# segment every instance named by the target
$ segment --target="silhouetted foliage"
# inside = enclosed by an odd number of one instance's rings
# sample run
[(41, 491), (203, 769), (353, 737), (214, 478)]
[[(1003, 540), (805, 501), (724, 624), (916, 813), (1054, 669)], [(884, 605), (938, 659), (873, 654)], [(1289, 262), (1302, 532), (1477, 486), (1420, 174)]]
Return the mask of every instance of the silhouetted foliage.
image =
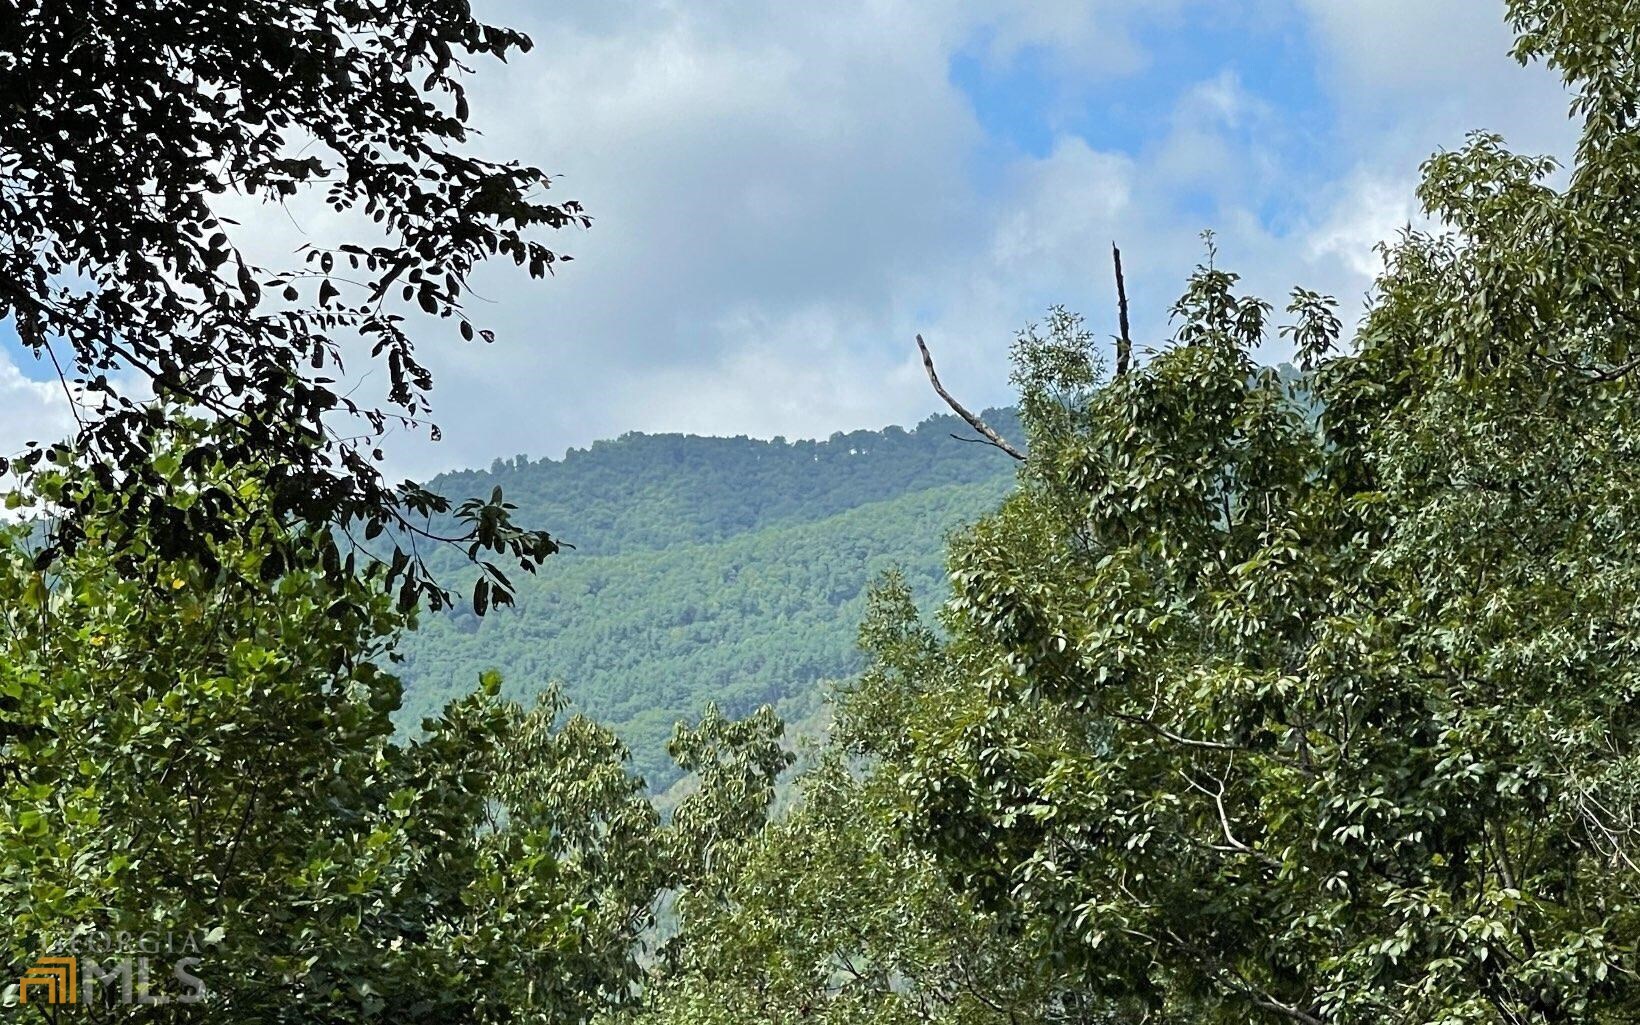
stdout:
[[(422, 426), (432, 377), (414, 353), (407, 313), (438, 317), (466, 339), (492, 338), (463, 312), (468, 276), (483, 258), (510, 259), (538, 278), (563, 259), (535, 238), (536, 230), (587, 222), (578, 203), (545, 203), (548, 176), (537, 168), (482, 159), (468, 151), (467, 61), (528, 50), (527, 36), (477, 20), (464, 0), (351, 0), (92, 3), (27, 1), (0, 7), (0, 320), (13, 324), (24, 347), (53, 362), (80, 421), (72, 446), (31, 448), (19, 461), (30, 470), (47, 457), (89, 465), (128, 524), (170, 553), (203, 555), (235, 528), (238, 497), (220, 491), (185, 505), (154, 461), (180, 408), (215, 418), (220, 428), (177, 456), (186, 467), (255, 465), (271, 514), (284, 520), (349, 525), (372, 536), (450, 503), (410, 483), (393, 486), (380, 474), (378, 440), (391, 425)], [(296, 267), (261, 267), (242, 253), (243, 229), (222, 212), (234, 196), (278, 202), (309, 196), (358, 221), (357, 242), (305, 247)], [(460, 509), (461, 529), (444, 539), (508, 554), (529, 569), (557, 548), (545, 533), (517, 529), (498, 495)], [(333, 388), (343, 346), (363, 342), (389, 372), (388, 409), (366, 408)], [(449, 600), (408, 552), (389, 575), (404, 604)], [(53, 549), (70, 551), (83, 539), (89, 504), (67, 509)], [(133, 396), (132, 377), (158, 396), (153, 404)], [(511, 588), (493, 580), (492, 604), (506, 601)]]

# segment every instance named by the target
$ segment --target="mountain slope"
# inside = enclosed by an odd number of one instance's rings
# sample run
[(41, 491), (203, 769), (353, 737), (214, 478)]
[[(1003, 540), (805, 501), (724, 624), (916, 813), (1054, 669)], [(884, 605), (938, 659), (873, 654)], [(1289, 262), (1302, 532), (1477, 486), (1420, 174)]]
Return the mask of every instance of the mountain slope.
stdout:
[[(944, 594), (944, 534), (993, 508), (1013, 485), (1013, 463), (988, 446), (959, 444), (948, 436), (962, 426), (952, 417), (935, 417), (911, 431), (856, 432), (819, 442), (629, 435), (553, 461), (498, 461), (490, 472), (470, 471), (437, 479), (433, 487), (455, 498), (500, 486), (523, 522), (544, 524), (577, 545), (519, 583), (518, 604), (478, 619), (465, 609), (424, 618), (421, 628), (403, 643), (406, 696), (402, 718), (411, 724), (471, 687), (482, 669), (498, 668), (515, 694), (528, 694), (558, 680), (576, 706), (617, 727), (652, 786), (663, 787), (674, 777), (663, 747), (674, 722), (715, 701), (736, 715), (768, 700), (798, 715), (810, 708), (820, 681), (845, 676), (859, 666), (853, 640), (867, 585), (887, 568), (903, 569), (923, 600), (933, 604)], [(1015, 434), (1013, 417), (1005, 411), (990, 413), (1005, 431)]]

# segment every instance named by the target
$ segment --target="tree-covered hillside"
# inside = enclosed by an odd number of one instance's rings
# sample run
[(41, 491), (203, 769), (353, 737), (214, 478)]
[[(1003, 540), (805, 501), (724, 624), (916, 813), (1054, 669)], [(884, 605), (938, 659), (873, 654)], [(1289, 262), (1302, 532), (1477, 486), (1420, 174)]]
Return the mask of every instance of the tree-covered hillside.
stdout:
[[(943, 594), (943, 542), (946, 532), (991, 510), (1013, 484), (1014, 463), (989, 446), (960, 444), (950, 434), (970, 432), (955, 418), (942, 415), (909, 430), (860, 431), (817, 442), (632, 434), (569, 453), (564, 460), (500, 460), (490, 469), (441, 476), (431, 487), (451, 496), (486, 493), (498, 485), (522, 522), (545, 525), (577, 546), (549, 560), (536, 577), (520, 579), (517, 606), (496, 609), (481, 620), (468, 608), (423, 616), (420, 629), (404, 639), (406, 695), (400, 722), (412, 725), (471, 688), (484, 669), (500, 669), (511, 692), (526, 696), (558, 680), (573, 703), (621, 732), (650, 783), (663, 787), (675, 774), (663, 748), (676, 720), (697, 715), (709, 700), (740, 716), (769, 701), (799, 716), (817, 692), (817, 681), (839, 678), (859, 668), (854, 641), (867, 585), (885, 569), (900, 567), (922, 596)], [(991, 412), (992, 421), (1017, 436), (1017, 420), (1008, 412)]]
[[(629, 434), (568, 452), (563, 460), (496, 459), (489, 469), (442, 474), (427, 486), (444, 495), (488, 494), (493, 486), (503, 487), (506, 500), (519, 506), (515, 519), (545, 526), (584, 556), (666, 548), (680, 543), (717, 541), (782, 523), (813, 522), (864, 505), (932, 487), (988, 481), (1010, 474), (1010, 462), (986, 446), (958, 444), (950, 435), (972, 436), (972, 431), (954, 416), (934, 416), (912, 430), (896, 427), (834, 435), (826, 441)], [(1003, 433), (1017, 437), (1021, 431), (1011, 410), (986, 412)]]

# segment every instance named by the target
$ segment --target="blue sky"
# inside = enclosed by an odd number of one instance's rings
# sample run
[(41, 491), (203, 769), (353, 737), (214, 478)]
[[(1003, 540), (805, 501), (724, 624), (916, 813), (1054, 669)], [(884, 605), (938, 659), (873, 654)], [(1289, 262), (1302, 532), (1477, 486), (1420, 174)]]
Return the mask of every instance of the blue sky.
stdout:
[[(447, 440), (391, 439), (395, 466), (416, 475), (520, 452), (545, 456), (628, 430), (802, 436), (915, 420), (938, 408), (915, 358), (912, 335), (928, 336), (947, 382), (976, 405), (1008, 401), (1006, 351), (1014, 330), (1055, 302), (1082, 312), (1100, 336), (1115, 329), (1108, 244), (1123, 245), (1140, 336), (1158, 344), (1166, 335), (1165, 310), (1201, 252), (1200, 231), (1216, 230), (1224, 264), (1245, 274), (1249, 287), (1278, 302), (1295, 283), (1337, 293), (1353, 318), (1375, 267), (1371, 246), (1417, 215), (1410, 200), (1420, 160), (1477, 127), (1501, 131), (1522, 149), (1565, 154), (1572, 138), (1559, 85), (1544, 69), (1521, 70), (1509, 57), (1502, 3), (1489, 0), (1148, 0), (837, 0), (824, 4), (487, 0), (479, 9), (531, 32), (537, 49), (509, 65), (480, 67), (473, 105), (489, 151), (542, 165), (595, 216), (594, 228), (552, 240), (578, 259), (544, 285), (498, 269), (481, 274), (479, 315), (498, 331), (490, 348), (431, 340), (424, 350), (436, 374), (435, 403)], [(21, 352), (8, 325), (0, 325), (0, 449), (62, 430), (68, 421), (48, 369)], [(278, 265), (305, 239), (342, 236), (357, 227), (311, 205), (280, 211), (239, 204), (230, 213), (256, 227), (256, 258)]]
[(950, 62), (950, 79), (965, 96), (987, 137), (986, 157), (975, 170), (983, 178), (995, 170), (985, 164), (1017, 152), (1044, 159), (1060, 136), (1075, 135), (1098, 149), (1137, 155), (1165, 135), (1168, 118), (1183, 93), (1200, 78), (1181, 69), (1206, 69), (1233, 76), (1247, 91), (1276, 107), (1298, 132), (1323, 136), (1337, 121), (1318, 72), (1315, 45), (1304, 19), (1255, 17), (1226, 6), (1227, 10), (1142, 23), (1132, 35), (1143, 56), (1138, 71), (1103, 81), (1057, 61), (1049, 48), (1035, 43), (1001, 59), (990, 53), (995, 35), (982, 30), (970, 44), (955, 52)]

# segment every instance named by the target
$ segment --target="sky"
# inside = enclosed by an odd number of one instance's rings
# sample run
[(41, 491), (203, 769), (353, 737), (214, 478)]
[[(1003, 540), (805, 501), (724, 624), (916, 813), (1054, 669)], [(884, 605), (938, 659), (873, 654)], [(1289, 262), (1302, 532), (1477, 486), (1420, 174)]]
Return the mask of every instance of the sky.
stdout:
[[(1109, 245), (1122, 245), (1140, 347), (1166, 342), (1168, 308), (1202, 254), (1201, 231), (1216, 232), (1220, 264), (1278, 307), (1295, 284), (1338, 295), (1347, 325), (1356, 322), (1379, 261), (1373, 247), (1419, 216), (1413, 194), (1421, 161), (1476, 129), (1500, 132), (1518, 150), (1568, 157), (1575, 138), (1558, 78), (1512, 60), (1502, 0), (833, 0), (823, 4), (680, 0), (475, 0), (480, 16), (526, 29), (537, 45), (529, 54), (479, 66), (471, 95), (482, 151), (548, 169), (559, 198), (581, 200), (595, 223), (552, 235), (550, 245), (576, 258), (543, 283), (499, 266), (480, 271), (472, 313), (498, 336), (492, 345), (461, 343), (441, 331), (419, 350), (435, 375), (434, 409), (444, 440), (397, 435), (387, 445), (392, 471), (419, 476), (521, 454), (544, 457), (633, 430), (796, 438), (913, 422), (943, 408), (924, 379), (913, 336), (925, 335), (947, 387), (974, 408), (1009, 402), (1007, 350), (1016, 331), (1057, 303), (1082, 314), (1101, 339), (1116, 331)], [(71, 422), (50, 369), (22, 352), (8, 324), (0, 324), (0, 452), (65, 434)], [(326, 214), (245, 207), (237, 211), (267, 259), (282, 263)], [(1275, 362), (1286, 354), (1275, 342), (1260, 355)]]

